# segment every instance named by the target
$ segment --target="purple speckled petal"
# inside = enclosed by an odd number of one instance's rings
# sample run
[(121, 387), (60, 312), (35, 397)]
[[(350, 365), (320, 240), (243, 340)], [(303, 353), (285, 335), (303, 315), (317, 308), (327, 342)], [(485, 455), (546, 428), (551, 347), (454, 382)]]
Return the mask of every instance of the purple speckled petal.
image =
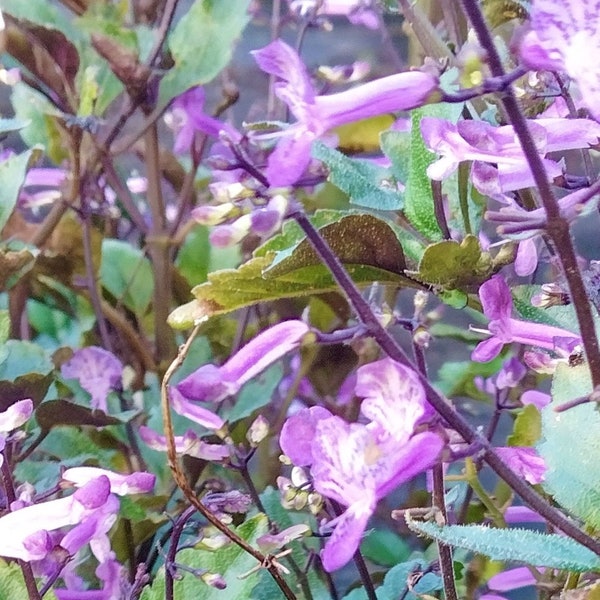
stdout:
[(500, 447), (495, 449), (500, 458), (514, 471), (531, 484), (536, 484), (541, 483), (544, 479), (546, 468), (544, 460), (533, 448), (515, 447)]
[(327, 409), (319, 406), (315, 406), (310, 408), (305, 408), (299, 411), (286, 420), (282, 428), (279, 440), (280, 446), (285, 455), (289, 457), (293, 464), (297, 466), (307, 466), (313, 463), (313, 455), (312, 451), (314, 438), (317, 424), (320, 420), (333, 416)]

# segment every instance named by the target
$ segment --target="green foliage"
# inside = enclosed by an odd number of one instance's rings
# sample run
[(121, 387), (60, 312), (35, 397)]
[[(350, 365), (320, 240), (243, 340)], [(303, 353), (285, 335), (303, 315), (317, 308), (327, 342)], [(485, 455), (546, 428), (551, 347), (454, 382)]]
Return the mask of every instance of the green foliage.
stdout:
[(386, 170), (368, 161), (357, 159), (350, 159), (340, 152), (318, 142), (313, 145), (312, 153), (313, 157), (324, 162), (329, 170), (328, 180), (347, 194), (352, 204), (378, 210), (398, 210), (402, 208), (403, 200), (401, 195), (394, 187), (394, 183), (389, 180), (389, 175)]
[(206, 280), (207, 277), (212, 250), (209, 240), (209, 233), (207, 227), (200, 225), (196, 225), (188, 235), (179, 252), (175, 263), (181, 273), (186, 279), (190, 285), (195, 285)]
[(528, 447), (534, 446), (540, 438), (541, 434), (541, 416), (539, 410), (533, 405), (526, 405), (519, 413), (514, 423), (512, 434), (508, 438), (508, 445), (517, 447), (521, 446)]
[(588, 549), (571, 539), (557, 534), (545, 534), (529, 530), (515, 528), (511, 529), (497, 529), (480, 525), (459, 526), (455, 525), (443, 527), (430, 522), (419, 522), (412, 520), (407, 524), (413, 531), (426, 535), (454, 547), (463, 548), (489, 557), (494, 560), (523, 562), (535, 566), (541, 566), (578, 572), (593, 571), (600, 571), (600, 558)]
[[(381, 585), (376, 591), (377, 600), (394, 600), (400, 597), (406, 600), (417, 600), (425, 595), (434, 593), (443, 588), (440, 576), (430, 572), (426, 573), (413, 585), (409, 585), (409, 580), (416, 575), (424, 573), (429, 567), (427, 561), (421, 560), (412, 560), (396, 565), (387, 572)], [(364, 588), (357, 588), (345, 596), (342, 600), (367, 600), (367, 595)]]
[[(253, 591), (259, 580), (258, 572), (243, 578), (239, 577), (246, 574), (257, 565), (256, 560), (235, 544), (231, 543), (214, 551), (198, 548), (181, 550), (177, 555), (177, 562), (190, 568), (222, 575), (228, 585), (224, 592), (208, 585), (187, 571), (181, 571), (182, 578), (175, 581), (174, 590), (174, 598), (194, 598), (194, 600), (222, 600), (224, 593), (227, 597), (242, 600), (249, 600), (254, 597)], [(236, 533), (250, 544), (255, 546), (257, 538), (266, 533), (268, 529), (267, 517), (263, 514), (258, 514), (235, 529)], [(164, 600), (165, 588), (165, 576), (163, 567), (158, 573), (151, 587), (145, 588), (140, 600)]]
[(447, 289), (463, 289), (478, 285), (490, 277), (493, 267), (493, 262), (489, 253), (482, 250), (478, 238), (472, 235), (468, 235), (460, 243), (453, 240), (446, 240), (431, 245), (426, 248), (420, 263), (418, 271), (410, 274), (425, 283)]
[(151, 265), (142, 252), (127, 242), (115, 239), (105, 239), (102, 243), (102, 261), (100, 269), (100, 280), (103, 286), (118, 302), (123, 304), (138, 316), (143, 316), (149, 306), (153, 291), (153, 277)]
[(168, 38), (168, 46), (176, 65), (161, 79), (159, 94), (159, 103), (164, 106), (175, 97), (190, 88), (210, 81), (229, 63), (233, 50), (233, 45), (248, 22), (248, 0), (230, 0), (226, 3), (215, 0), (195, 0), (194, 4), (181, 18)]
[(20, 154), (12, 156), (0, 163), (0, 188), (2, 191), (0, 198), (0, 231), (4, 228), (15, 206), (18, 199), (19, 192), (24, 182), (27, 170), (31, 163), (38, 159), (40, 152), (33, 149), (31, 149)]
[[(29, 596), (20, 566), (15, 562), (8, 563), (0, 558), (0, 600), (13, 600), (30, 598)], [(45, 600), (56, 600), (55, 594), (50, 590), (44, 596)]]
[(368, 534), (362, 542), (360, 548), (364, 557), (380, 565), (391, 567), (407, 560), (410, 554), (410, 549), (407, 541), (394, 532), (387, 529), (376, 529)]
[(544, 459), (547, 468), (543, 487), (549, 493), (568, 511), (595, 529), (600, 529), (600, 464), (597, 458), (600, 447), (598, 433), (600, 425), (600, 414), (595, 403), (587, 403), (562, 412), (555, 412), (555, 407), (590, 393), (592, 389), (591, 381), (587, 364), (571, 367), (565, 364), (559, 364), (553, 377), (552, 392), (553, 401), (542, 410), (542, 441), (538, 446), (538, 451)]
[(234, 423), (249, 416), (272, 401), (273, 394), (283, 375), (283, 367), (279, 364), (275, 364), (248, 383), (240, 392), (235, 402), (229, 409), (222, 412), (221, 416), (229, 422)]
[[(337, 286), (330, 272), (321, 262), (307, 240), (298, 243), (297, 231), (293, 228), (284, 231), (282, 239), (275, 239), (258, 250), (255, 257), (238, 268), (209, 273), (207, 282), (195, 287), (192, 291), (197, 300), (180, 307), (171, 313), (168, 324), (177, 329), (187, 329), (194, 324), (212, 316), (225, 313), (264, 301), (321, 294), (338, 290)], [(338, 221), (322, 227), (320, 232), (340, 258), (354, 281), (360, 285), (376, 282), (395, 287), (418, 287), (417, 283), (403, 275), (404, 258), (402, 249), (392, 228), (386, 222), (371, 215), (363, 214), (351, 214)], [(279, 255), (268, 248), (280, 248)]]

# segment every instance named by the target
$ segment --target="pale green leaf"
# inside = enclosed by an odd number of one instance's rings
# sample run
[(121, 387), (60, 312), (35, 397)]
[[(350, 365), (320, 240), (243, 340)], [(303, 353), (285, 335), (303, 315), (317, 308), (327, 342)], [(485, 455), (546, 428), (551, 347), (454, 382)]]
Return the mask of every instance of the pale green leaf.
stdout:
[(567, 537), (556, 534), (546, 534), (524, 529), (498, 529), (480, 525), (459, 526), (461, 525), (440, 526), (431, 522), (419, 522), (412, 520), (407, 524), (412, 530), (430, 537), (452, 546), (466, 549), (499, 561), (517, 561), (535, 566), (562, 569), (577, 572), (600, 571), (600, 557), (582, 545)]
[(588, 403), (560, 412), (553, 410), (558, 406), (590, 393), (592, 388), (588, 365), (582, 365), (571, 367), (564, 363), (558, 365), (553, 378), (552, 391), (553, 401), (542, 410), (542, 441), (537, 447), (546, 464), (547, 469), (543, 486), (546, 491), (554, 496), (555, 500), (571, 513), (580, 518), (595, 529), (600, 528), (600, 463), (597, 458), (600, 454), (600, 415), (596, 403)]
[(357, 205), (377, 210), (398, 210), (402, 208), (403, 199), (401, 194), (390, 180), (389, 173), (384, 169), (368, 161), (349, 158), (340, 152), (318, 142), (313, 145), (312, 156), (326, 164), (329, 170), (328, 180), (347, 194), (351, 203)]
[(175, 63), (160, 82), (159, 95), (159, 103), (165, 105), (178, 95), (192, 87), (209, 82), (227, 65), (231, 58), (234, 44), (249, 20), (248, 10), (249, 0), (229, 0), (225, 2), (218, 0), (195, 0), (191, 7), (181, 18), (168, 38), (168, 46)]

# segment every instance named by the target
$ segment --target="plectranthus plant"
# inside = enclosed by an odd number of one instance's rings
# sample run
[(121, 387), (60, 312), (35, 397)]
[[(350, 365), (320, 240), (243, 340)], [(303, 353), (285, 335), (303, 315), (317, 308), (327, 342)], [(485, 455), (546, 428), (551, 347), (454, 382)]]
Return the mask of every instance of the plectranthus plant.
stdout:
[(600, 597), (600, 248), (598, 244), (600, 183), (600, 4), (587, 0), (155, 0), (0, 0), (0, 597), (21, 600), (212, 600), (217, 598), (302, 600), (535, 599), (591, 600)]

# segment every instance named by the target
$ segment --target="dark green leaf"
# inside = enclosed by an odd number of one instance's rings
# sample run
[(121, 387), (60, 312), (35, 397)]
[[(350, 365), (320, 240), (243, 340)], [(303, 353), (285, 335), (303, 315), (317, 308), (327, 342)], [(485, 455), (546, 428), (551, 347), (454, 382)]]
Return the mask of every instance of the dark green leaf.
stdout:
[(43, 402), (38, 406), (35, 415), (37, 421), (41, 429), (47, 431), (58, 425), (70, 425), (74, 426), (87, 425), (95, 427), (102, 427), (121, 424), (120, 420), (101, 411), (93, 411), (88, 408), (62, 399)]

